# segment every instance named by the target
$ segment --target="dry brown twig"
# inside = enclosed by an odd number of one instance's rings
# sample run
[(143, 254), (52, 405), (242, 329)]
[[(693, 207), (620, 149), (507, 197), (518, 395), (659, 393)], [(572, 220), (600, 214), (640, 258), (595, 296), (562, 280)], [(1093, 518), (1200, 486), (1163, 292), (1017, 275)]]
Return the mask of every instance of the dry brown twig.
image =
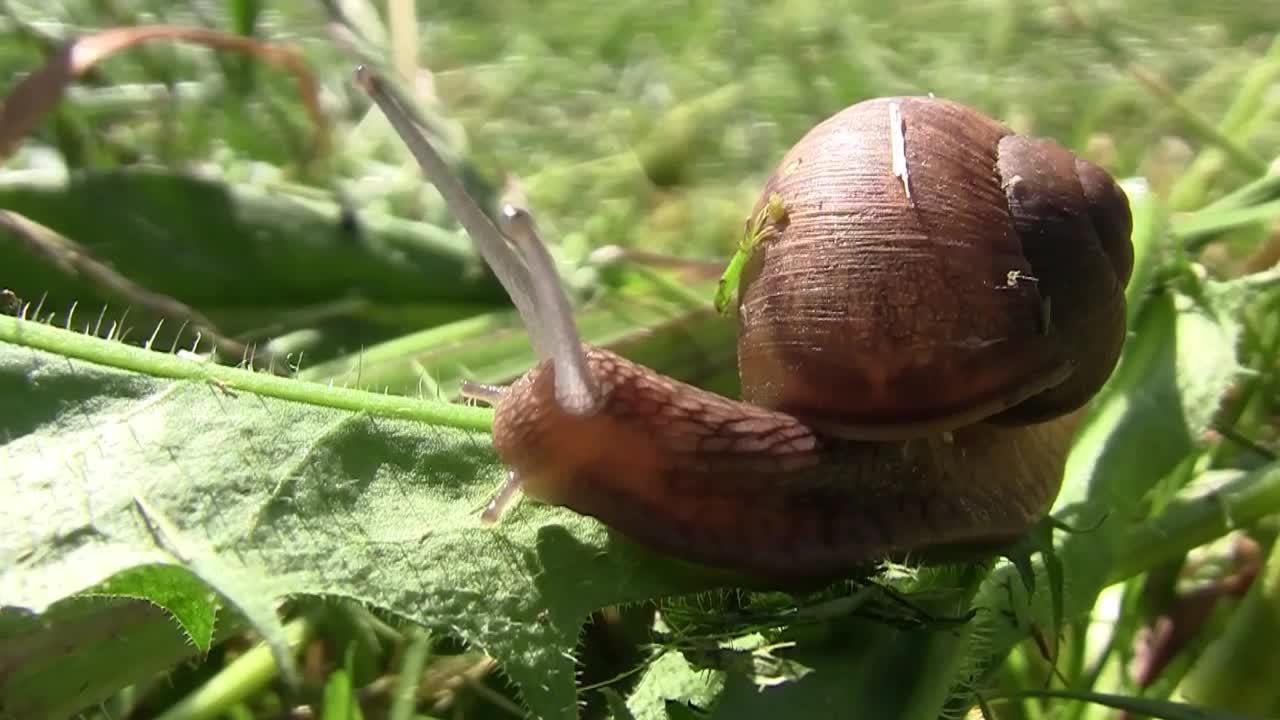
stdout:
[(211, 320), (195, 309), (173, 298), (138, 285), (94, 257), (77, 243), (55, 231), (16, 212), (0, 209), (0, 226), (21, 242), (30, 254), (44, 258), (68, 275), (81, 278), (93, 285), (125, 299), (133, 305), (155, 312), (163, 317), (182, 320), (203, 336), (209, 339), (218, 352), (230, 357), (239, 357), (247, 364), (274, 372), (286, 372), (287, 368), (279, 365), (273, 355), (267, 351), (258, 352), (243, 343), (222, 334)]
[(330, 146), (329, 123), (320, 106), (317, 83), (299, 50), (285, 45), (261, 41), (208, 28), (165, 25), (150, 25), (107, 29), (74, 40), (52, 55), (43, 67), (24, 78), (13, 88), (0, 106), (0, 163), (8, 158), (22, 139), (51, 110), (56, 106), (72, 83), (97, 63), (115, 53), (153, 40), (177, 40), (250, 55), (268, 63), (280, 66), (294, 76), (302, 102), (315, 126), (314, 146), (317, 155), (326, 154)]
[[(300, 52), (291, 47), (206, 28), (165, 25), (110, 28), (76, 39), (50, 55), (45, 65), (18, 82), (0, 104), (0, 163), (10, 157), (24, 137), (58, 104), (71, 84), (104, 58), (142, 43), (157, 40), (176, 40), (247, 54), (268, 63), (281, 66), (295, 78), (303, 105), (315, 124), (313, 145), (316, 157), (325, 154), (330, 147), (329, 123), (320, 106), (317, 83)], [(0, 226), (10, 231), (30, 253), (43, 257), (67, 274), (77, 276), (164, 317), (183, 320), (210, 339), (216, 349), (227, 356), (242, 358), (249, 365), (281, 372), (287, 369), (277, 366), (269, 352), (259, 356), (245, 344), (223, 335), (206, 316), (176, 299), (141, 287), (99, 260), (74, 241), (18, 213), (0, 209)]]

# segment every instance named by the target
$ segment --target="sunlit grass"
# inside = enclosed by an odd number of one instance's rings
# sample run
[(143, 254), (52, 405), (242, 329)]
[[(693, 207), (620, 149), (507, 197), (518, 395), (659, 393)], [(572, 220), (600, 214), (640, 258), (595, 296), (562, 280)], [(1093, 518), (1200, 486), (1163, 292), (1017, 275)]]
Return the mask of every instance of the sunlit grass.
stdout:
[[(1136, 545), (1097, 582), (1116, 583), (1059, 639), (1038, 624), (978, 686), (1009, 691), (1053, 687), (1184, 700), (1187, 688), (1224, 706), (1237, 700), (1275, 709), (1273, 692), (1240, 679), (1232, 653), (1259, 653), (1258, 668), (1277, 639), (1264, 610), (1276, 608), (1275, 492), (1280, 406), (1280, 326), (1273, 268), (1280, 259), (1280, 186), (1273, 177), (1280, 148), (1280, 11), (1278, 3), (1079, 0), (684, 2), (664, 0), (391, 3), (398, 18), (417, 16), (416, 51), (379, 24), (386, 2), (337, 2), (380, 59), (420, 72), (405, 81), (473, 186), (490, 193), (509, 173), (520, 177), (581, 301), (584, 332), (702, 378), (731, 365), (727, 326), (695, 312), (696, 298), (672, 296), (671, 281), (594, 262), (590, 251), (608, 244), (727, 261), (759, 188), (785, 150), (815, 123), (858, 100), (881, 95), (934, 93), (972, 105), (1024, 132), (1051, 136), (1128, 181), (1142, 239), (1128, 320), (1141, 355), (1083, 440), (1104, 447), (1120, 429), (1136, 440), (1120, 450), (1136, 478), (1146, 463), (1172, 466), (1129, 506)], [(446, 279), (413, 274), (405, 247), (458, 249), (452, 221), (402, 149), (350, 82), (357, 57), (335, 44), (325, 4), (229, 2), (185, 5), (79, 0), (52, 6), (25, 0), (6, 4), (0, 23), (0, 73), (12, 78), (40, 64), (43, 48), (81, 29), (143, 22), (209, 24), (298, 45), (310, 62), (336, 126), (333, 154), (305, 158), (308, 121), (284, 75), (189, 48), (155, 47), (110, 60), (83, 81), (0, 174), (9, 188), (50, 183), (64, 172), (157, 165), (254, 189), (227, 207), (261, 230), (276, 198), (305, 199), (360, 230), (338, 237), (341, 259), (369, 249), (405, 275), (386, 296), (337, 309), (340, 322), (316, 331), (327, 310), (270, 291), (299, 270), (296, 258), (258, 282), (253, 302), (214, 296), (208, 314), (242, 329), (285, 325), (308, 352), (303, 378), (432, 397), (468, 376), (510, 377), (532, 360), (509, 313), (492, 297), (422, 298)], [(290, 618), (322, 638), (309, 646), (311, 684), (342, 696), (349, 712), (351, 690), (394, 701), (396, 720), (424, 710), (507, 717), (520, 700), (491, 659), (445, 633), (427, 636), (351, 603), (316, 607), (301, 600)], [(1239, 597), (1222, 590), (1217, 612), (1156, 682), (1141, 688), (1132, 676), (1140, 629), (1188, 597), (1176, 580), (1185, 546), (1221, 535), (1243, 517), (1260, 549), (1247, 568), (1267, 579), (1235, 615)], [(263, 377), (240, 388), (224, 381), (244, 373), (192, 371), (187, 360), (139, 355), (42, 328), (22, 341), (14, 320), (4, 340), (160, 377), (208, 379), (209, 391), (294, 399), (291, 379)], [(120, 691), (95, 717), (117, 717), (137, 699), (184, 712), (206, 677), (226, 679), (252, 636), (238, 634), (201, 666)], [(584, 685), (635, 675), (652, 623), (640, 608), (624, 607), (598, 619), (597, 631), (627, 633), (622, 661), (588, 631), (580, 648)], [(1192, 387), (1214, 391), (1196, 408), (1198, 437), (1150, 437), (1165, 425), (1122, 426), (1128, 413), (1167, 399), (1176, 412)], [(284, 703), (265, 655), (249, 649), (259, 683), (209, 704), (208, 713), (247, 719)], [(1177, 376), (1175, 397), (1141, 376), (1174, 348), (1214, 360), (1195, 377)], [(1104, 718), (1110, 712), (1087, 704), (996, 703), (1001, 719)], [(997, 640), (983, 636), (950, 656), (942, 643), (912, 645), (938, 654), (939, 682), (948, 682)], [(205, 287), (239, 269), (194, 241), (173, 256), (208, 263), (187, 285)], [(1236, 536), (1207, 549), (1211, 591), (1232, 579), (1242, 552)], [(1144, 344), (1165, 317), (1201, 322), (1178, 343)], [(387, 396), (362, 408), (371, 415), (427, 417), (428, 409)], [(395, 667), (427, 667), (420, 693), (446, 688), (416, 706)], [(364, 395), (335, 389), (310, 402), (345, 410)], [(1222, 281), (1250, 274), (1258, 280), (1243, 307)], [(130, 225), (130, 235), (93, 248), (111, 261), (126, 243), (150, 239)], [(463, 411), (436, 424), (483, 428), (488, 414)], [(707, 599), (717, 620), (745, 597)], [(165, 279), (188, 266), (157, 254)], [(321, 338), (326, 362), (310, 362), (312, 332)], [(350, 646), (360, 650), (363, 674), (351, 672)], [(3, 259), (12, 249), (0, 242), (0, 287), (7, 287)], [(1088, 552), (1088, 527), (1068, 540)], [(387, 290), (385, 274), (356, 289)], [(605, 699), (591, 692), (590, 712), (601, 712)], [(1191, 492), (1212, 482), (1221, 497)], [(333, 287), (335, 308), (350, 287)]]

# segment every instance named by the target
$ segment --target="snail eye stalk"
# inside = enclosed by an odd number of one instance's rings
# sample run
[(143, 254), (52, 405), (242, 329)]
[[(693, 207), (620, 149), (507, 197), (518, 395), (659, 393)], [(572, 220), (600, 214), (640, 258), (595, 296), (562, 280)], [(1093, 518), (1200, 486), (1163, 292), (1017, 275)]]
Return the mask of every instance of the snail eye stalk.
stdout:
[(418, 162), (424, 174), (436, 187), (516, 306), (538, 358), (554, 362), (557, 401), (564, 411), (577, 415), (589, 414), (597, 409), (599, 402), (572, 315), (570, 304), (562, 288), (552, 259), (538, 232), (532, 216), (521, 200), (514, 199), (505, 204), (500, 215), (501, 229), (494, 224), (465, 189), (460, 179), (454, 174), (386, 84), (370, 67), (361, 65), (355, 72), (355, 82), (377, 105)]

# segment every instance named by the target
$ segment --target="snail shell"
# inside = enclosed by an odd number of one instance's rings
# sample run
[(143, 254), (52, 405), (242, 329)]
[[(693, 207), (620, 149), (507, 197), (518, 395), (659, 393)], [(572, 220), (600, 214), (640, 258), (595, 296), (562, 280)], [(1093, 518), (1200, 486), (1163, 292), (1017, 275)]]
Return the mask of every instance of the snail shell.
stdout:
[(681, 559), (741, 571), (764, 581), (814, 580), (866, 568), (887, 557), (984, 553), (1021, 535), (1048, 510), (1058, 492), (1079, 409), (1112, 372), (1124, 337), (1124, 288), (1132, 268), (1131, 219), (1125, 195), (1107, 174), (1050, 141), (1025, 138), (970, 108), (933, 98), (887, 98), (857, 104), (817, 126), (782, 159), (751, 216), (769, 218), (743, 269), (739, 291), (741, 403), (679, 382), (602, 349), (582, 346), (552, 262), (528, 212), (508, 202), (496, 228), (374, 75), (365, 69), (356, 78), (384, 110), (469, 233), (520, 311), (542, 361), (507, 388), (472, 387), (472, 396), (494, 403), (493, 445), (509, 472), (484, 514), (494, 521), (518, 491), (596, 518), (633, 540)]
[(853, 105), (816, 126), (785, 155), (761, 192), (757, 212), (776, 194), (782, 198), (786, 216), (753, 251), (743, 271), (739, 295), (739, 365), (744, 401), (798, 415), (832, 433), (860, 439), (896, 439), (959, 427), (988, 418), (1001, 422), (1035, 422), (1076, 410), (1096, 392), (1115, 366), (1125, 333), (1124, 289), (1132, 268), (1131, 215), (1124, 193), (1106, 172), (1050, 140), (1025, 137), (970, 108), (940, 98), (880, 98)]

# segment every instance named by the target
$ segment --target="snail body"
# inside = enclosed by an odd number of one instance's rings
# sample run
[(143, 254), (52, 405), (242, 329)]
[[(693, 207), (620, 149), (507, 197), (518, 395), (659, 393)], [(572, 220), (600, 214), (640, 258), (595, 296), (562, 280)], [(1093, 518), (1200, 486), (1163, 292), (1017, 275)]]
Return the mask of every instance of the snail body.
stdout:
[(543, 363), (511, 385), (496, 405), (494, 447), (526, 495), (596, 517), (628, 537), (667, 554), (706, 565), (742, 571), (754, 577), (783, 581), (827, 578), (867, 567), (883, 559), (936, 553), (951, 557), (984, 552), (1018, 537), (1045, 512), (1056, 495), (1077, 415), (1018, 428), (985, 423), (899, 441), (856, 441), (825, 434), (795, 416), (728, 399), (670, 379), (599, 348), (586, 349), (587, 364), (608, 397), (597, 413), (586, 418), (562, 411), (554, 401), (555, 368)]
[(581, 345), (549, 257), (527, 212), (508, 203), (495, 226), (476, 208), (376, 79), (366, 73), (360, 81), (392, 120), (513, 297), (543, 361), (507, 388), (469, 388), (469, 394), (494, 403), (493, 445), (509, 473), (486, 513), (493, 520), (518, 492), (592, 516), (635, 541), (681, 559), (783, 581), (834, 577), (902, 556), (983, 552), (1019, 537), (1047, 511), (1056, 496), (1080, 409), (1111, 375), (1124, 337), (1124, 294), (1132, 260), (1129, 207), (1122, 191), (1105, 172), (1048, 140), (1025, 138), (970, 108), (935, 98), (883, 98), (857, 104), (820, 123), (785, 155), (766, 184), (752, 215), (772, 223), (747, 258), (738, 291), (739, 367), (745, 401), (736, 401), (672, 380), (606, 350)]

